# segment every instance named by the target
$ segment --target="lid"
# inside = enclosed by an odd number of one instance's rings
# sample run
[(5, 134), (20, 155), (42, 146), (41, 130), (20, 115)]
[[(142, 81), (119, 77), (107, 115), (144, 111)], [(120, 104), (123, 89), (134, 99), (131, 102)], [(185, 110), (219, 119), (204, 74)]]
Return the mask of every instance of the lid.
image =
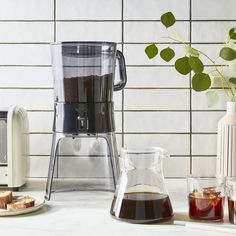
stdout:
[(101, 54), (110, 54), (115, 52), (116, 48), (116, 43), (112, 42), (107, 42), (89, 41), (81, 41), (76, 42), (57, 42), (51, 43), (51, 47), (57, 46), (61, 46), (62, 48), (62, 54), (63, 56), (74, 57), (84, 57), (101, 56)]

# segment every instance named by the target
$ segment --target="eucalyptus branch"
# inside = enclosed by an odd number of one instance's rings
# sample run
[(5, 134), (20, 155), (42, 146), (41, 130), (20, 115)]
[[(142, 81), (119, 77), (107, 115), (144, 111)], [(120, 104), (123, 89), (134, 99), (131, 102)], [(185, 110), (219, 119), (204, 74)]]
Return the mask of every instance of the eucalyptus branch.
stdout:
[[(216, 64), (215, 61), (212, 60), (208, 55), (203, 52), (199, 50), (198, 51), (199, 53), (203, 55), (209, 60), (211, 61), (217, 72), (220, 76), (220, 77), (227, 86), (228, 89), (230, 90), (233, 100), (236, 101), (236, 98), (234, 92), (233, 92), (231, 84), (230, 84), (223, 74), (219, 69)], [(225, 87), (222, 85), (224, 91), (225, 91)], [(226, 95), (228, 96), (227, 92)]]
[[(194, 50), (196, 50), (202, 55), (206, 57), (213, 65), (214, 66), (216, 71), (219, 75), (222, 81), (222, 87), (225, 92), (226, 92), (225, 90), (225, 86), (223, 84), (225, 83), (230, 91), (235, 102), (236, 97), (235, 99), (235, 97), (234, 92), (233, 92), (230, 84), (223, 74), (219, 69), (216, 64), (214, 60), (210, 58), (207, 54), (197, 49)], [(228, 96), (227, 92), (226, 95)]]
[(166, 37), (159, 37), (165, 39), (169, 39), (176, 42), (183, 44), (186, 46), (190, 46), (189, 45), (185, 43), (185, 42), (174, 38), (169, 36), (164, 36)]
[[(175, 64), (175, 68), (180, 74), (185, 75), (190, 74), (188, 73), (193, 72), (191, 79), (193, 91), (194, 90), (198, 92), (205, 91), (211, 88), (212, 80), (209, 73), (216, 72), (220, 80), (222, 89), (226, 92), (227, 96), (233, 101), (236, 101), (236, 90), (234, 86), (236, 83), (236, 77), (227, 78), (224, 74), (224, 71), (219, 68), (216, 63), (219, 57), (226, 61), (234, 61), (236, 66), (236, 51), (235, 47), (236, 37), (236, 28), (231, 28), (228, 33), (229, 40), (225, 45), (219, 52), (219, 56), (216, 60), (214, 60), (204, 52), (195, 48), (191, 46), (191, 43), (187, 43), (175, 32), (174, 36), (170, 35), (169, 27), (171, 27), (175, 24), (176, 20), (172, 12), (167, 12), (161, 16), (161, 23), (166, 27), (168, 36), (159, 38), (167, 39), (180, 44), (184, 45), (186, 51), (185, 56), (176, 59)], [(160, 53), (160, 57), (166, 62), (171, 61), (175, 56), (175, 52), (170, 45), (168, 47), (161, 50)], [(149, 59), (156, 57), (159, 51), (156, 44), (149, 44), (145, 49), (146, 54)], [(199, 57), (200, 55), (207, 59), (211, 64), (214, 68), (214, 70), (209, 72), (204, 72), (204, 64)], [(207, 97), (211, 100), (211, 104), (215, 104), (212, 100), (218, 100), (218, 96), (215, 91), (211, 91), (206, 93)]]
[(167, 37), (161, 37), (164, 38), (169, 39), (176, 42), (183, 44), (186, 46), (190, 47), (197, 51), (197, 52), (205, 57), (212, 63), (215, 68), (215, 70), (219, 75), (222, 81), (222, 87), (224, 91), (225, 91), (227, 96), (228, 96), (227, 92), (225, 90), (225, 86), (223, 84), (225, 83), (230, 91), (235, 102), (236, 100), (236, 96), (235, 98), (234, 92), (233, 92), (230, 84), (223, 74), (221, 73), (216, 64), (214, 60), (207, 55), (207, 54), (202, 51), (192, 47), (191, 46), (190, 44), (187, 44), (184, 42), (169, 36)]

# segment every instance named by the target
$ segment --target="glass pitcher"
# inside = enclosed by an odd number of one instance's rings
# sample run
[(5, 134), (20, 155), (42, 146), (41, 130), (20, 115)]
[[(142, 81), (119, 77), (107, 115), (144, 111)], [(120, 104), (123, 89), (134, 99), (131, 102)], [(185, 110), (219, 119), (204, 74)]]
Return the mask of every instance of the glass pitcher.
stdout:
[[(110, 42), (57, 42), (52, 44), (52, 57), (54, 80), (55, 102), (74, 103), (95, 103), (112, 102), (113, 90), (116, 91), (123, 89), (126, 84), (126, 78), (125, 61), (122, 53), (116, 49), (116, 43)], [(116, 63), (118, 66), (120, 81), (114, 85)]]
[(172, 206), (165, 186), (162, 168), (162, 158), (168, 156), (167, 152), (163, 149), (158, 147), (151, 147), (153, 148), (137, 149), (122, 149), (121, 154), (121, 174), (117, 186), (110, 212), (115, 218), (127, 221), (133, 223), (147, 223), (170, 219), (173, 214)]

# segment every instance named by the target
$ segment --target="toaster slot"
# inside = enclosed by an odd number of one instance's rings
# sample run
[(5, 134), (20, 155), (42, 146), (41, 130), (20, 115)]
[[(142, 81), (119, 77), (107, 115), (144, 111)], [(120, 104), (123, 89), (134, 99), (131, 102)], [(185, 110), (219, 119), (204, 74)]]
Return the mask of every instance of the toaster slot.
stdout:
[(0, 165), (5, 164), (7, 164), (7, 118), (3, 118), (3, 114), (2, 113), (2, 117), (0, 113)]
[(4, 185), (8, 183), (7, 166), (0, 166), (0, 185)]

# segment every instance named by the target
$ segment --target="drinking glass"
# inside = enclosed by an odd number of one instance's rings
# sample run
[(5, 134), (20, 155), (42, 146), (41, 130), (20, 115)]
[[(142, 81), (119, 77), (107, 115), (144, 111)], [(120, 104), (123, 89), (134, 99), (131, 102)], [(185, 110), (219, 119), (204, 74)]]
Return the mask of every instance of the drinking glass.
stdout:
[(207, 220), (222, 221), (224, 216), (224, 210), (225, 186), (225, 178), (220, 176), (221, 177), (208, 177), (192, 176), (188, 176), (187, 180), (188, 190), (189, 215), (190, 218), (196, 220)]
[(228, 208), (229, 220), (231, 224), (236, 224), (236, 177), (227, 177), (226, 182), (226, 191), (228, 199)]

